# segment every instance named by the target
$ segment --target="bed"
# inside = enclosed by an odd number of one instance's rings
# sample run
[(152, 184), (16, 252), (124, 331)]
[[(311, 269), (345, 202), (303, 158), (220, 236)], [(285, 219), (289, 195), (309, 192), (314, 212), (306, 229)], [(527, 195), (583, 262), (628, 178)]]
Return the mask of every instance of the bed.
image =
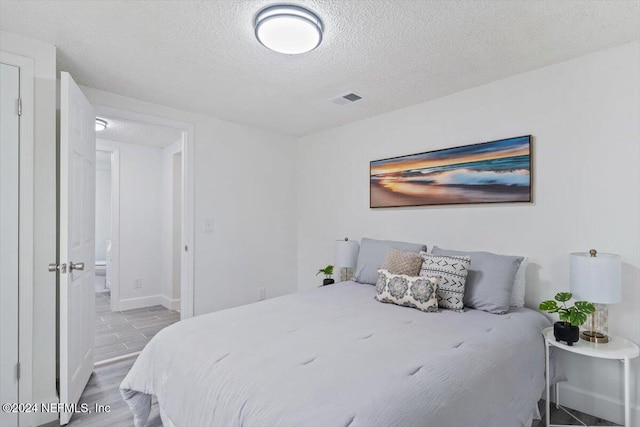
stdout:
[(544, 346), (541, 331), (550, 323), (541, 313), (524, 308), (513, 308), (503, 316), (475, 310), (459, 313), (446, 310), (430, 313), (375, 301), (375, 286), (343, 281), (333, 285), (196, 317), (177, 323), (159, 332), (144, 349), (121, 385), (121, 392), (134, 414), (136, 426), (144, 426), (150, 411), (152, 395), (156, 395), (164, 425), (177, 427), (326, 426), (354, 427), (395, 426), (508, 427), (529, 426), (538, 413), (537, 404), (544, 388)]

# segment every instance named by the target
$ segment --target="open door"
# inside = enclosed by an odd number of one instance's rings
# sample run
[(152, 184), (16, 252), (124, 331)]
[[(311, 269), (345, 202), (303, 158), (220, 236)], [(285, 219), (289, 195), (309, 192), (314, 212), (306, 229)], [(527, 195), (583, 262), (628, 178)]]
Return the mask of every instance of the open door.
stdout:
[[(60, 404), (67, 405), (77, 403), (90, 377), (94, 363), (94, 334), (95, 290), (94, 286), (95, 264), (95, 112), (80, 89), (67, 72), (61, 72), (60, 148), (60, 221), (59, 227), (60, 295), (60, 345), (59, 349), (60, 379)], [(60, 425), (66, 425), (73, 414), (73, 411), (60, 413)]]

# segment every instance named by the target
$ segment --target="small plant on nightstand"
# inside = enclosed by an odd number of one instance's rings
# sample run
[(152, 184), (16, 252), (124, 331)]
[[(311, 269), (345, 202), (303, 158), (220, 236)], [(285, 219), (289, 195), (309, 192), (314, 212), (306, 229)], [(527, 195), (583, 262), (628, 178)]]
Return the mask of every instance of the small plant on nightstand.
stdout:
[(335, 282), (332, 278), (334, 267), (333, 265), (327, 265), (325, 268), (319, 269), (316, 275), (320, 274), (324, 274), (325, 278), (324, 280), (323, 278), (323, 286), (329, 285), (335, 283)]
[(595, 307), (592, 303), (585, 301), (576, 301), (574, 305), (570, 307), (565, 303), (572, 298), (572, 294), (568, 292), (560, 292), (555, 295), (554, 300), (550, 300), (544, 301), (539, 305), (539, 309), (551, 313), (558, 313), (560, 321), (554, 323), (554, 335), (557, 341), (564, 341), (570, 346), (579, 340), (579, 327), (587, 321), (587, 316), (595, 312)]

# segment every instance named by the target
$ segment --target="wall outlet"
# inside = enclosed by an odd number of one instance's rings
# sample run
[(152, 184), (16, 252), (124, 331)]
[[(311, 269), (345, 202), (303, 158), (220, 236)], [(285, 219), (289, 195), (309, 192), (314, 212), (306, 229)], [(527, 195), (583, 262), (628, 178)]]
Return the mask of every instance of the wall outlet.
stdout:
[(262, 301), (266, 299), (266, 289), (264, 288), (260, 288), (259, 291), (258, 301)]
[(204, 222), (204, 231), (205, 233), (209, 233), (213, 232), (214, 226), (214, 220), (211, 218), (207, 218)]
[(142, 288), (142, 278), (136, 278), (134, 282), (134, 288), (137, 289)]

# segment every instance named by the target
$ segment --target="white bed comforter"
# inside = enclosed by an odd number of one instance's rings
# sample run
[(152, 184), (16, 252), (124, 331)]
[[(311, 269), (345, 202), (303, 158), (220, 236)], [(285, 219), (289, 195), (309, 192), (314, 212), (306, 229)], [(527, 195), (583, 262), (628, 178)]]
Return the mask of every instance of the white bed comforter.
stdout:
[(144, 426), (149, 413), (152, 395), (157, 396), (164, 424), (177, 427), (260, 427), (283, 426), (337, 427), (414, 426), (449, 427), (528, 427), (537, 413), (537, 403), (544, 388), (544, 346), (541, 330), (550, 323), (542, 314), (528, 309), (515, 309), (502, 316), (479, 311), (429, 313), (374, 301), (374, 286), (345, 282), (330, 286), (192, 318), (167, 327), (155, 336), (142, 352), (121, 385), (122, 394), (134, 413), (136, 426)]

